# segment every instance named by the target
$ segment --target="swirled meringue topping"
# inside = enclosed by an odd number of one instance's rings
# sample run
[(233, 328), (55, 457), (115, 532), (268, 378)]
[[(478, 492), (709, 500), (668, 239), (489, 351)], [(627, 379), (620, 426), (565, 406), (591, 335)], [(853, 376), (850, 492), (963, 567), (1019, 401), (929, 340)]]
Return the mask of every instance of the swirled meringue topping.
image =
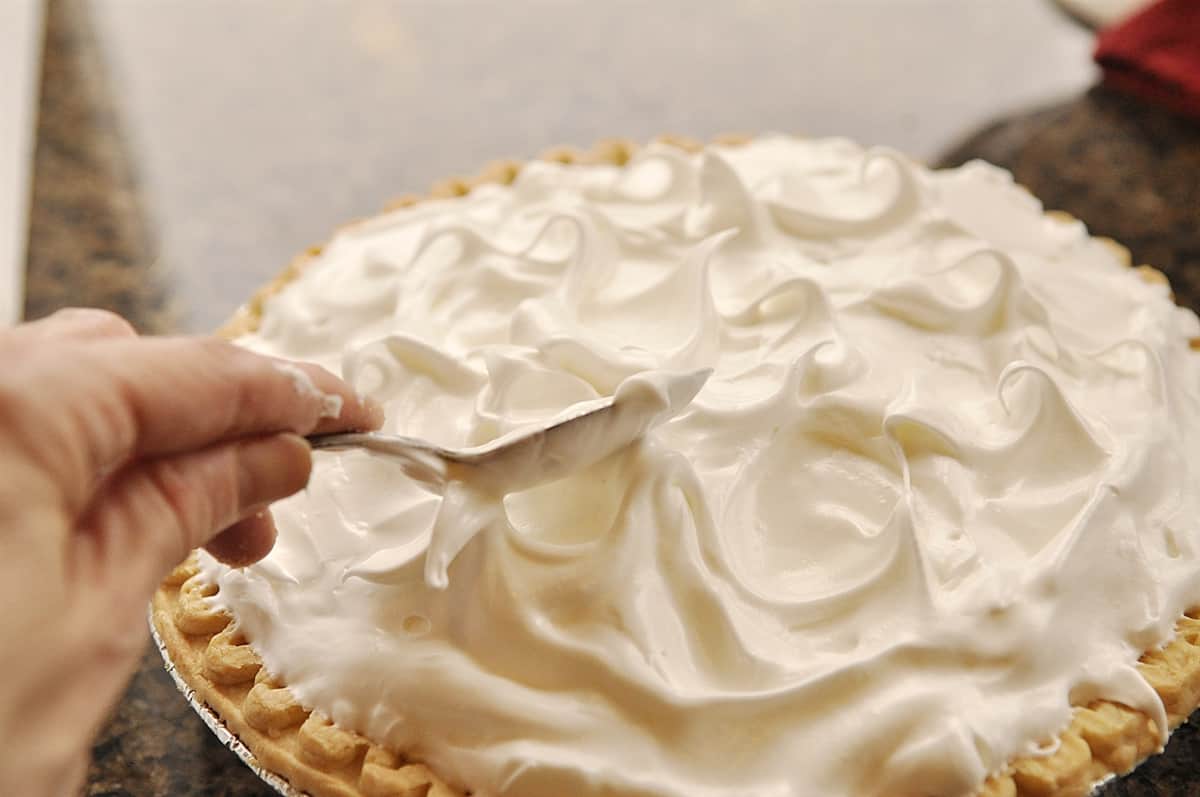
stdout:
[[(1146, 711), (1165, 729), (1163, 706), (1133, 665), (1141, 652), (1169, 640), (1176, 617), (1200, 600), (1199, 371), (1187, 341), (1200, 334), (1196, 316), (1173, 305), (1167, 286), (1143, 280), (1080, 224), (1053, 219), (1004, 172), (981, 163), (935, 173), (885, 149), (864, 150), (848, 141), (773, 137), (692, 155), (652, 146), (625, 168), (530, 163), (511, 187), (485, 186), (462, 198), (426, 202), (344, 230), (294, 283), (266, 303), (260, 329), (240, 342), (257, 351), (326, 365), (387, 406), (386, 430), (456, 446), (479, 444), (614, 392), (623, 381), (648, 370), (714, 370), (689, 408), (633, 444), (562, 480), (522, 492), (461, 501), (462, 483), (441, 498), (414, 484), (394, 461), (357, 451), (318, 456), (309, 490), (275, 507), (280, 539), (265, 561), (240, 571), (203, 563), (263, 661), (303, 702), (377, 741), (409, 751), (476, 795), (738, 797), (968, 794), (1016, 754), (1036, 754), (1068, 724), (1072, 704), (1103, 696)], [(427, 584), (426, 566), (438, 516), (475, 528), (447, 563), (445, 589)]]

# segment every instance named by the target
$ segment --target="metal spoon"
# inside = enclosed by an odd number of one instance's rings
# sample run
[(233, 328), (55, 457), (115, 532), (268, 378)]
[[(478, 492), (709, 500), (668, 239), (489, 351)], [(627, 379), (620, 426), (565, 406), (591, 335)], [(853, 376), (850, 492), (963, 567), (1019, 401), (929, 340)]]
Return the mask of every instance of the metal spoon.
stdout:
[(568, 414), (538, 428), (520, 429), (477, 447), (447, 448), (419, 438), (373, 433), (351, 433), (308, 436), (314, 450), (360, 448), (398, 458), (409, 476), (434, 492), (441, 493), (448, 481), (464, 481), (478, 489), (503, 494), (529, 488), (558, 479), (598, 461), (640, 438), (649, 430), (682, 412), (705, 384), (712, 369), (684, 372), (651, 372), (626, 379), (614, 396), (575, 405)]

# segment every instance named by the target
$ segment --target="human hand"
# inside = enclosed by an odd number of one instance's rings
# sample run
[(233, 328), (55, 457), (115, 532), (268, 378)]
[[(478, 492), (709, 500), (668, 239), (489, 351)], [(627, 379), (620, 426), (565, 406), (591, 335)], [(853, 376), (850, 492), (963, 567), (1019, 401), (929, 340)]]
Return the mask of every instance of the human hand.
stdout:
[[(301, 434), (377, 428), (382, 414), (334, 376), (316, 366), (301, 366), (317, 390), (304, 389), (303, 378), (274, 361), (214, 339), (140, 338), (120, 317), (96, 310), (72, 310), (0, 332), (0, 629), (0, 794), (30, 797), (76, 793), (83, 780), (92, 739), (138, 663), (147, 638), (146, 605), (159, 581), (192, 549), (201, 546), (233, 566), (254, 562), (270, 550), (276, 533), (266, 505), (306, 486), (311, 466), (310, 451)], [(322, 394), (341, 397), (339, 417), (321, 417), (330, 407)]]

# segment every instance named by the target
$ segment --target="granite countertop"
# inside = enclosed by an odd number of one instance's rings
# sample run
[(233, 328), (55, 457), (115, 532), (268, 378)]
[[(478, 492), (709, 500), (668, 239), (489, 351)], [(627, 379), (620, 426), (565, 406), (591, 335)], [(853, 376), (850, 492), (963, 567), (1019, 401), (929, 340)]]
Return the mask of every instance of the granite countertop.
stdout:
[[(69, 304), (85, 304), (116, 309), (147, 333), (169, 331), (178, 327), (170, 282), (155, 262), (156, 249), (134, 171), (105, 84), (97, 79), (95, 45), (78, 22), (79, 0), (50, 2), (35, 168), (25, 313), (32, 319)], [(1181, 304), (1200, 310), (1200, 126), (1098, 88), (1053, 106), (1003, 119), (964, 140), (940, 160), (950, 166), (979, 157), (1008, 168), (1051, 208), (1063, 209), (1083, 219), (1096, 234), (1112, 236), (1129, 246), (1136, 262), (1148, 262), (1168, 273)], [(128, 797), (221, 795), (231, 797), (272, 794), (194, 715), (162, 667), (157, 651), (149, 642), (140, 669), (97, 742), (85, 794)], [(1167, 750), (1131, 775), (1107, 784), (1102, 797), (1200, 794), (1200, 733), (1189, 723), (1174, 734)]]

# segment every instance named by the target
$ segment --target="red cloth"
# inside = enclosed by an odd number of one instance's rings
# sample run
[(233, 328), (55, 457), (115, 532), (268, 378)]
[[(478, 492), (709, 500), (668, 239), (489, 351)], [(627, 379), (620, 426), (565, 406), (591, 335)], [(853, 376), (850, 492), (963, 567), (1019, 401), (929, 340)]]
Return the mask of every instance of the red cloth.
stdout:
[(1105, 84), (1150, 101), (1165, 105), (1176, 111), (1200, 117), (1200, 0), (1159, 0), (1147, 8), (1101, 33), (1095, 51), (1095, 60), (1103, 68)]

